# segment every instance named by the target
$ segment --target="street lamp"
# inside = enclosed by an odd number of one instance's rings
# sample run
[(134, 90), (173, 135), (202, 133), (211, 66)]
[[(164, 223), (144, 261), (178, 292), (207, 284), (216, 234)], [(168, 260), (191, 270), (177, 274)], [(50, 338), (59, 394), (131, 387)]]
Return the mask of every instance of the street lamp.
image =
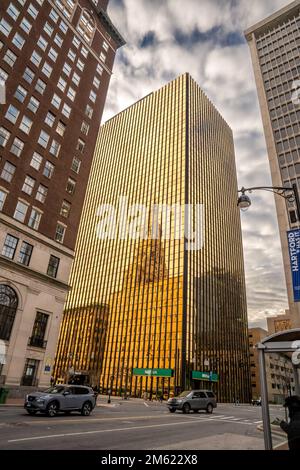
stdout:
[(112, 389), (113, 384), (114, 376), (111, 376), (110, 379), (110, 386), (108, 399), (108, 403), (111, 403), (111, 398), (110, 400)]
[(246, 195), (247, 192), (250, 193), (257, 190), (262, 190), (266, 191), (271, 192), (282, 197), (288, 201), (292, 203), (296, 202), (298, 220), (300, 223), (300, 202), (298, 190), (297, 185), (293, 183), (292, 187), (260, 187), (246, 188), (242, 187), (242, 189), (238, 191), (241, 195), (238, 199), (238, 206), (242, 211), (246, 211), (251, 205), (251, 201), (250, 197)]

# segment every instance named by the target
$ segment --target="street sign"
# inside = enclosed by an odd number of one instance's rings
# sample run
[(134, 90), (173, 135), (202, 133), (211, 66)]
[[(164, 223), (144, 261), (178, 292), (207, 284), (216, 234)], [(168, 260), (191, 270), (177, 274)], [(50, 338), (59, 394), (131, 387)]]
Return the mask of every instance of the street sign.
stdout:
[(141, 368), (133, 368), (132, 373), (133, 376), (147, 376), (166, 377), (173, 377), (174, 373), (175, 372), (171, 369), (159, 369)]
[(50, 374), (52, 365), (52, 359), (48, 357), (47, 357), (44, 364), (44, 373)]
[(287, 232), (290, 258), (291, 271), (292, 277), (294, 296), (294, 302), (300, 302), (300, 230), (292, 230)]
[(199, 380), (213, 382), (219, 382), (219, 375), (215, 373), (211, 372), (204, 372), (196, 371), (192, 371), (192, 379), (195, 380)]

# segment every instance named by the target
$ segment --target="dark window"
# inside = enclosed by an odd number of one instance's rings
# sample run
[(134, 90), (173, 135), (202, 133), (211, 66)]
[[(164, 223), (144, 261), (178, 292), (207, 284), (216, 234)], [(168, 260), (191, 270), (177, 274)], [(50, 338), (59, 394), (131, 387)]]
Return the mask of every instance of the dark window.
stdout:
[(297, 223), (297, 218), (296, 213), (293, 209), (292, 211), (289, 211), (290, 216), (290, 220), (292, 224)]
[(215, 396), (213, 392), (206, 392), (207, 396), (210, 398), (215, 398)]
[(9, 341), (16, 313), (18, 306), (18, 298), (16, 292), (10, 287), (6, 285), (0, 285), (0, 339), (3, 340)]
[(31, 359), (27, 358), (25, 364), (24, 370), (21, 382), (21, 385), (28, 386), (36, 386), (37, 384), (36, 378), (39, 364), (40, 361), (33, 359)]
[(47, 271), (47, 275), (52, 277), (56, 278), (59, 265), (60, 259), (52, 255), (51, 254), (50, 258)]
[(26, 242), (23, 242), (21, 247), (19, 255), (18, 262), (26, 266), (29, 266), (30, 261), (32, 253), (33, 247), (32, 245)]
[(29, 345), (32, 346), (41, 348), (45, 349), (47, 343), (48, 342), (44, 341), (49, 315), (46, 314), (41, 312), (37, 312), (32, 332), (32, 335), (29, 339)]
[(83, 387), (76, 387), (72, 388), (72, 393), (76, 395), (81, 395), (90, 393), (89, 392), (89, 390), (87, 388)]
[(206, 398), (206, 396), (204, 392), (196, 392), (193, 394), (193, 398)]
[(19, 239), (13, 236), (8, 234), (6, 237), (3, 247), (2, 251), (2, 255), (10, 259), (13, 259), (15, 254), (16, 249), (18, 244)]

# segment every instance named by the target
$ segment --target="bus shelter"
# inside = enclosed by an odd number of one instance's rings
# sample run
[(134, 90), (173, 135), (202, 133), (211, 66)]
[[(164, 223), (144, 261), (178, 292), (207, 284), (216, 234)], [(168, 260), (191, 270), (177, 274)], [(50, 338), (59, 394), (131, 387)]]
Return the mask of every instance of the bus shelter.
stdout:
[(300, 329), (292, 329), (269, 336), (256, 345), (259, 353), (259, 360), (262, 407), (262, 416), (264, 433), (265, 449), (269, 451), (273, 449), (269, 407), (266, 368), (266, 354), (270, 354), (275, 353), (287, 355), (290, 357), (293, 370), (295, 389), (295, 394), (300, 396), (299, 374), (300, 366)]

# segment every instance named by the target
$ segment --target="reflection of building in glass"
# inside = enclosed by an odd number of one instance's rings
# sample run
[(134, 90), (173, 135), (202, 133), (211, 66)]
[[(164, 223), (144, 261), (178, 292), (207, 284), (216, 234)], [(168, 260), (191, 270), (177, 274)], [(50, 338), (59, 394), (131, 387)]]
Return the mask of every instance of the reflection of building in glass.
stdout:
[[(220, 385), (213, 385), (220, 400), (231, 400), (235, 393), (243, 400), (250, 399), (249, 363), (245, 290), (240, 218), (236, 205), (237, 183), (232, 132), (213, 105), (189, 75), (185, 74), (123, 111), (101, 127), (98, 141), (76, 249), (77, 254), (71, 276), (72, 290), (69, 295), (66, 308), (73, 311), (91, 303), (108, 304), (108, 327), (99, 386), (118, 394), (124, 389), (133, 395), (164, 393), (169, 395), (187, 387), (209, 387), (209, 383), (191, 382), (191, 370), (204, 371), (207, 363), (220, 374)], [(202, 230), (197, 225), (198, 218), (195, 210), (190, 215), (193, 227), (202, 233), (204, 246), (196, 251), (188, 251), (183, 232), (176, 224), (174, 214), (170, 218), (170, 237), (166, 240), (164, 218), (159, 218), (160, 230), (155, 240), (149, 233), (142, 239), (130, 239), (118, 228), (115, 239), (100, 240), (98, 236), (100, 219), (98, 209), (101, 204), (112, 204), (117, 210), (116, 219), (120, 220), (119, 200), (126, 195), (129, 205), (144, 204), (149, 215), (153, 204), (180, 204), (181, 215), (187, 217), (184, 204), (204, 206)], [(163, 377), (133, 375), (133, 368), (146, 369), (159, 369)], [(58, 352), (58, 362), (68, 340), (67, 332), (62, 330)], [(125, 232), (139, 214), (127, 208)], [(143, 219), (143, 228), (150, 227), (151, 217)], [(82, 328), (78, 334), (85, 338), (87, 332)]]
[(99, 383), (100, 369), (103, 359), (103, 353), (106, 339), (107, 329), (107, 321), (109, 313), (109, 309), (107, 305), (94, 304), (87, 306), (64, 311), (63, 320), (61, 326), (60, 334), (65, 340), (59, 342), (59, 346), (57, 352), (58, 359), (55, 365), (55, 375), (57, 379), (62, 379), (67, 383), (71, 375), (88, 375), (90, 383), (95, 386)]
[[(291, 394), (295, 394), (295, 384), (291, 358), (287, 354), (266, 354), (266, 372), (268, 391), (268, 396), (269, 402), (277, 403), (284, 403), (284, 399)], [(258, 399), (261, 394), (261, 390), (259, 370), (259, 366), (258, 349), (254, 347), (265, 338), (271, 334), (262, 328), (251, 328), (249, 332), (250, 362), (251, 372), (251, 379), (252, 395), (253, 399)]]

